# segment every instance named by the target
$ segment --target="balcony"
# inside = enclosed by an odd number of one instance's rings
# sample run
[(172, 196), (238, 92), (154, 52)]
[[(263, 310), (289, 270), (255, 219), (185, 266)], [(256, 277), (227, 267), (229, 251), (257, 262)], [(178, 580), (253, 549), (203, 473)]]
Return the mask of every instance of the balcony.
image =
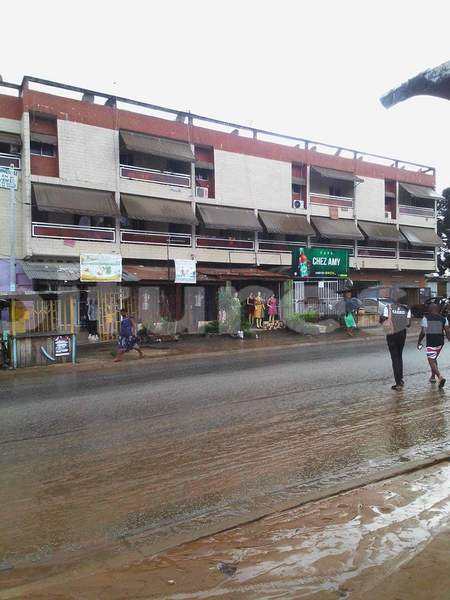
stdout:
[(125, 229), (120, 231), (120, 238), (122, 243), (128, 243), (146, 245), (170, 246), (185, 247), (191, 247), (191, 234), (181, 234), (165, 232), (157, 232), (138, 230)]
[(376, 258), (380, 258), (397, 259), (397, 252), (396, 248), (367, 247), (363, 246), (358, 246), (358, 257)]
[(350, 257), (354, 256), (354, 245), (346, 244), (341, 244), (327, 243), (319, 242), (312, 245), (315, 247), (326, 248), (330, 248), (345, 249), (349, 251), (349, 255)]
[(80, 241), (109, 242), (115, 242), (115, 229), (107, 227), (90, 227), (75, 225), (67, 225), (47, 223), (32, 222), (32, 236), (38, 238), (44, 238)]
[(245, 240), (225, 238), (202, 236), (196, 236), (196, 248), (219, 249), (250, 251), (254, 250), (255, 246), (254, 240)]
[(310, 194), (310, 204), (317, 205), (340, 208), (353, 209), (353, 205), (354, 201), (352, 197), (344, 196), (336, 196), (318, 193), (312, 192)]
[(0, 166), (3, 167), (9, 167), (13, 164), (14, 169), (19, 170), (21, 169), (21, 158), (15, 154), (4, 153), (0, 153)]
[(404, 215), (413, 216), (433, 218), (435, 217), (435, 212), (434, 207), (427, 207), (399, 204), (399, 211), (400, 215)]
[(122, 178), (149, 182), (179, 187), (190, 188), (191, 184), (191, 179), (190, 175), (185, 174), (146, 168), (127, 165), (120, 165), (120, 177)]
[(411, 250), (400, 250), (399, 254), (399, 258), (402, 259), (420, 260), (435, 261), (435, 251), (430, 249), (431, 250)]
[[(285, 253), (291, 253), (292, 250), (297, 247), (302, 246), (302, 242), (277, 241), (269, 240), (258, 240), (258, 249), (260, 252)], [(304, 241), (303, 245), (308, 245)]]

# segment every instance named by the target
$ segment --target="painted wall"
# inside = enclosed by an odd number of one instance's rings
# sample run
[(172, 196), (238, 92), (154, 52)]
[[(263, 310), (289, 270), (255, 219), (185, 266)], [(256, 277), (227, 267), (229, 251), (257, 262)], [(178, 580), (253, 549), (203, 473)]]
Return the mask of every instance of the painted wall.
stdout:
[(355, 189), (355, 204), (356, 216), (358, 219), (370, 221), (385, 221), (384, 215), (385, 187), (384, 180), (365, 177), (363, 182), (356, 184)]

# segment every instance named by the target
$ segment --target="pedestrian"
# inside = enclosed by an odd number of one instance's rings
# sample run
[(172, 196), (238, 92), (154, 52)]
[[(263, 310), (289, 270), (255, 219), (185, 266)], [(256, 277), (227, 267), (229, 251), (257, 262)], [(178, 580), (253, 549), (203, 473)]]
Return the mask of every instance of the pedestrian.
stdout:
[(139, 358), (143, 358), (144, 355), (138, 344), (136, 336), (136, 325), (134, 319), (130, 316), (125, 308), (122, 308), (120, 312), (121, 317), (120, 328), (120, 333), (118, 341), (119, 348), (117, 357), (116, 357), (114, 362), (119, 362), (123, 359), (123, 354), (132, 350), (136, 350), (139, 354)]
[(351, 290), (345, 290), (344, 293), (344, 322), (346, 327), (346, 331), (349, 336), (352, 337), (354, 336), (354, 331), (357, 327), (356, 321), (354, 317), (354, 314), (361, 304), (360, 300), (352, 297), (352, 293)]
[(439, 370), (437, 361), (444, 344), (444, 333), (449, 341), (450, 339), (450, 330), (447, 318), (440, 314), (439, 307), (436, 303), (429, 304), (429, 313), (423, 317), (421, 324), (421, 329), (418, 340), (417, 346), (420, 351), (422, 348), (422, 340), (426, 335), (426, 352), (431, 372), (430, 383), (438, 383), (440, 390), (444, 387), (446, 380), (441, 374)]
[(403, 351), (406, 339), (406, 329), (410, 327), (411, 323), (411, 312), (408, 306), (400, 303), (401, 294), (398, 290), (393, 293), (393, 303), (385, 306), (383, 314), (380, 318), (380, 322), (382, 322), (385, 329), (387, 344), (391, 357), (395, 384), (390, 388), (399, 392), (404, 387), (403, 372)]

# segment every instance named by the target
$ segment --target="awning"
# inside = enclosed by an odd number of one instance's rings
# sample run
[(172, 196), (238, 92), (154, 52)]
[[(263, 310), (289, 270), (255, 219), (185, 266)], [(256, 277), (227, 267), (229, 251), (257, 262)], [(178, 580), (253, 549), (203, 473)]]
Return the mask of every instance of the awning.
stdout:
[(358, 226), (369, 239), (369, 240), (391, 242), (395, 243), (399, 241), (404, 241), (404, 238), (393, 224), (358, 221)]
[(31, 131), (30, 136), (31, 141), (43, 143), (53, 145), (57, 145), (57, 136), (55, 135), (51, 135), (39, 133), (32, 132)]
[(0, 143), (10, 144), (12, 145), (21, 146), (22, 143), (20, 135), (18, 134), (6, 132), (0, 132)]
[(356, 176), (354, 173), (353, 173), (326, 168), (313, 166), (312, 169), (323, 177), (333, 179), (337, 179), (347, 181), (361, 182), (364, 180)]
[(293, 176), (292, 179), (292, 184), (301, 185), (306, 185), (306, 179), (303, 177), (299, 177)]
[(432, 200), (443, 199), (443, 197), (436, 192), (431, 188), (426, 187), (412, 184), (400, 183), (400, 186), (413, 197)]
[(194, 225), (198, 223), (190, 203), (182, 201), (175, 201), (149, 197), (124, 194), (121, 194), (121, 201), (127, 216), (132, 219), (158, 222)]
[[(291, 278), (290, 274), (285, 274), (254, 267), (232, 267), (228, 268), (212, 267), (205, 267), (197, 266), (197, 282), (210, 282), (210, 283), (241, 280), (252, 280), (283, 281)], [(175, 270), (173, 264), (167, 266), (129, 265), (123, 265), (123, 277), (130, 281), (145, 281), (152, 282), (165, 281), (174, 281), (175, 277)]]
[(247, 209), (224, 207), (210, 205), (198, 204), (199, 214), (206, 228), (214, 229), (248, 231), (262, 231), (262, 227), (259, 222), (253, 210)]
[(390, 198), (391, 198), (395, 199), (396, 197), (396, 193), (394, 192), (389, 191), (385, 191), (385, 197)]
[(259, 216), (263, 223), (268, 233), (285, 234), (303, 236), (314, 236), (315, 232), (305, 216), (303, 215), (274, 212), (264, 211), (259, 211)]
[(351, 219), (333, 219), (325, 217), (312, 217), (313, 224), (319, 232), (320, 236), (327, 239), (339, 239), (360, 240), (364, 239), (364, 236)]
[(22, 261), (22, 267), (24, 272), (30, 280), (37, 280), (76, 281), (80, 279), (80, 267), (79, 263), (46, 262), (28, 261)]
[(214, 171), (214, 163), (212, 162), (206, 161), (202, 161), (196, 160), (195, 163), (195, 167), (201, 169), (207, 170)]
[(443, 241), (436, 233), (433, 229), (424, 228), (420, 227), (404, 226), (401, 225), (400, 228), (401, 232), (412, 246), (420, 246), (437, 247), (443, 245)]
[(195, 157), (188, 143), (134, 132), (124, 131), (120, 131), (120, 136), (123, 143), (127, 150), (140, 153), (149, 154), (170, 159), (188, 162), (195, 162)]
[(37, 206), (40, 211), (63, 213), (67, 213), (90, 216), (114, 217), (120, 215), (112, 192), (73, 187), (69, 187), (34, 183), (33, 188)]

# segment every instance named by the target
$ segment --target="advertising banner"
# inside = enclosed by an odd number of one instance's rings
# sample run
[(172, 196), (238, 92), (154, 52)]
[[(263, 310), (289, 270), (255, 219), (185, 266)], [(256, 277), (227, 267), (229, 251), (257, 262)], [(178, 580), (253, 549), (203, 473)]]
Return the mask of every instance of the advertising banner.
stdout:
[(121, 255), (113, 254), (80, 254), (80, 282), (121, 282), (122, 278), (122, 259)]
[(196, 284), (196, 260), (175, 260), (175, 283)]
[(292, 252), (292, 272), (295, 277), (303, 278), (314, 277), (335, 277), (344, 278), (348, 277), (349, 263), (349, 251), (345, 249), (329, 248), (317, 248), (297, 247)]
[(3, 188), (17, 190), (17, 183), (18, 179), (15, 169), (6, 167), (0, 167), (0, 188)]
[(69, 336), (58, 336), (54, 338), (54, 353), (55, 357), (68, 356), (71, 354), (71, 345)]

